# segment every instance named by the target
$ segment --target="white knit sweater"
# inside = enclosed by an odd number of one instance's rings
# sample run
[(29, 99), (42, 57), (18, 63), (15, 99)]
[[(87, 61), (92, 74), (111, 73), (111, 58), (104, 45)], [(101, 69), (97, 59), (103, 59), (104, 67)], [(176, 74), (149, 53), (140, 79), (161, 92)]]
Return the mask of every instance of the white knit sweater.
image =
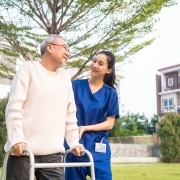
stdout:
[(60, 152), (64, 152), (64, 148), (63, 144), (65, 135), (68, 145), (72, 148), (79, 145), (78, 131), (76, 115), (76, 109), (70, 78), (68, 74), (64, 69), (60, 68), (55, 72), (52, 72), (45, 69), (39, 62), (29, 61), (23, 64), (21, 68), (16, 75), (12, 83), (9, 99), (6, 109), (6, 123), (8, 135), (8, 138), (4, 148), (6, 152), (12, 148), (16, 143), (21, 142), (26, 142), (35, 155), (45, 155)]

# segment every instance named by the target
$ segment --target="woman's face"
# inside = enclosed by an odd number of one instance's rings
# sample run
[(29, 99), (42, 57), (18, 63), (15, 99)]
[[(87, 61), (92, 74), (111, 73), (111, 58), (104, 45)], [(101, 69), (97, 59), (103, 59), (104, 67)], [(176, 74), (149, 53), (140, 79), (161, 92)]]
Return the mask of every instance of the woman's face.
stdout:
[(108, 68), (108, 60), (106, 55), (104, 54), (97, 54), (93, 60), (90, 66), (91, 72), (91, 76), (102, 77), (102, 79), (105, 75), (106, 74), (110, 73), (111, 71), (112, 70)]

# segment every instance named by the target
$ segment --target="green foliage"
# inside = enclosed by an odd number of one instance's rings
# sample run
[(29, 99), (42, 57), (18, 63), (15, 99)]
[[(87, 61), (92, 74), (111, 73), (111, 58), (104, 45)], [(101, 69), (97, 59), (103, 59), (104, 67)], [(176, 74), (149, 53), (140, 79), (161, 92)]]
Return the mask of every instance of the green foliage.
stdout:
[(127, 115), (123, 116), (115, 121), (114, 127), (110, 130), (109, 135), (110, 137), (125, 136), (130, 136), (143, 135), (147, 133), (147, 128), (150, 122), (149, 123), (148, 119), (144, 114), (140, 115), (139, 113), (135, 114), (131, 113), (127, 113)]
[(1, 100), (0, 103), (0, 124), (1, 126), (5, 124), (5, 109), (7, 104), (8, 98), (5, 98)]
[[(54, 33), (63, 35), (68, 42), (71, 53), (71, 60), (83, 59), (83, 62), (71, 63), (68, 65), (79, 66), (79, 71), (72, 77), (75, 79), (82, 73), (87, 66), (88, 63), (96, 52), (102, 49), (107, 49), (113, 52), (116, 56), (117, 61), (123, 61), (145, 47), (151, 44), (154, 40), (152, 33), (154, 29), (154, 26), (158, 19), (156, 15), (160, 12), (162, 8), (171, 6), (175, 4), (176, 0), (150, 0), (146, 1), (138, 0), (131, 1), (121, 0), (107, 0), (97, 1), (93, 0), (89, 1), (85, 0), (64, 1), (50, 0), (38, 0), (34, 1), (28, 0), (4, 0), (0, 2), (0, 9), (1, 13), (0, 20), (0, 37), (2, 44), (0, 42), (0, 54), (4, 54), (4, 58), (2, 69), (0, 65), (0, 76), (11, 78), (11, 75), (15, 73), (9, 65), (12, 61), (13, 50), (14, 52), (14, 59), (18, 56), (26, 60), (36, 60), (40, 58), (37, 49), (37, 47), (45, 35)], [(3, 51), (4, 47), (9, 49)]]
[(179, 114), (171, 113), (167, 113), (164, 117), (158, 124), (159, 126), (158, 131), (157, 133), (160, 138), (161, 143), (160, 150), (161, 148), (161, 152), (164, 157), (164, 161), (166, 162), (170, 162), (179, 161), (180, 157), (180, 116)]
[(154, 114), (151, 118), (151, 122), (150, 123), (154, 124), (158, 123), (158, 115)]
[(5, 119), (5, 110), (8, 99), (9, 98), (3, 98), (5, 99), (1, 100), (0, 105), (0, 166), (2, 166), (4, 158), (5, 153), (4, 150), (4, 146), (6, 139), (6, 134)]
[(76, 60), (69, 62), (67, 62), (67, 66), (70, 67), (77, 67), (77, 68), (82, 66), (82, 65), (84, 61), (85, 60), (80, 59), (78, 60), (74, 61)]

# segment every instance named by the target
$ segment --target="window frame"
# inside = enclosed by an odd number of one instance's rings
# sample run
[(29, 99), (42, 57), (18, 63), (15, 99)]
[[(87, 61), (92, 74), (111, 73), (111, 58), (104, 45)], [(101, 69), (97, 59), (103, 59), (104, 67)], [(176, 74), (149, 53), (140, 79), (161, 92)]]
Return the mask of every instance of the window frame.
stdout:
[(167, 79), (168, 85), (168, 87), (172, 87), (174, 84), (174, 78), (172, 77)]
[(174, 109), (174, 98), (170, 98), (166, 99), (163, 99), (162, 101), (163, 109), (165, 109), (169, 110)]

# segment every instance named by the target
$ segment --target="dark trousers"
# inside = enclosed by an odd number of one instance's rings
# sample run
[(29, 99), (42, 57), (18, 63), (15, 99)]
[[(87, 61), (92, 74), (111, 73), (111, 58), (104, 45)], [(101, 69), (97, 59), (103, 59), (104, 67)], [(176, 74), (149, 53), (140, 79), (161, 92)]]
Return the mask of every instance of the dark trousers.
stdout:
[[(29, 180), (30, 161), (29, 157), (27, 156), (16, 156), (10, 155), (8, 160), (7, 169), (7, 175), (6, 180)], [(60, 167), (56, 168), (39, 168), (35, 169), (35, 174), (36, 180), (64, 180), (64, 169), (63, 167)], [(62, 156), (58, 153), (55, 154), (39, 156), (35, 156), (35, 162), (38, 163), (61, 163), (62, 161)]]

